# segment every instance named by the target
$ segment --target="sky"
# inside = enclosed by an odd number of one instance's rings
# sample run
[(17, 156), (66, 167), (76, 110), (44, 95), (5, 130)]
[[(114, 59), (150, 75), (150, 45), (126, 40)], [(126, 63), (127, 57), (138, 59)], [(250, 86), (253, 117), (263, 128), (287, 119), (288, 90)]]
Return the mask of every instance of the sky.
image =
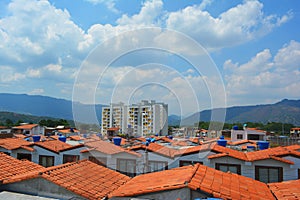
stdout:
[(279, 1), (269, 0), (233, 1), (221, 0), (194, 0), (190, 1), (168, 0), (123, 1), (119, 0), (78, 0), (74, 1), (64, 0), (1, 0), (0, 8), (0, 92), (48, 96), (71, 100), (75, 102), (108, 104), (114, 102), (135, 103), (143, 99), (151, 99), (169, 104), (169, 114), (187, 116), (197, 111), (219, 107), (275, 103), (283, 99), (300, 99), (300, 1), (294, 0)]

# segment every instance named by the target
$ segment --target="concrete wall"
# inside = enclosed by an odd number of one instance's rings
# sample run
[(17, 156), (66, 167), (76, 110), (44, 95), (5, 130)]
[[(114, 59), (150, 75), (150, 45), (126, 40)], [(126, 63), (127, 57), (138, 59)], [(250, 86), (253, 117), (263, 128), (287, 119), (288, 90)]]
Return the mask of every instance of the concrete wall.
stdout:
[(76, 198), (77, 199), (86, 199), (68, 190), (45, 179), (41, 178), (35, 178), (27, 180), (23, 181), (4, 185), (1, 185), (0, 188), (3, 191), (8, 191), (21, 193), (39, 196), (51, 198), (66, 199)]

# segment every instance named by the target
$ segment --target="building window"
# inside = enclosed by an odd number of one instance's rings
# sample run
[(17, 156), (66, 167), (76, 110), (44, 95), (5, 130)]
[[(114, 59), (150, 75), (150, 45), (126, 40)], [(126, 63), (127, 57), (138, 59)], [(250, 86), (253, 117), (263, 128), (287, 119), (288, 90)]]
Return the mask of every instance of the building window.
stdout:
[(55, 166), (54, 165), (54, 156), (46, 156), (40, 155), (39, 158), (39, 164), (45, 167)]
[(298, 169), (298, 179), (300, 179), (300, 169)]
[(283, 168), (281, 167), (277, 167), (259, 166), (255, 166), (255, 179), (265, 183), (280, 182), (283, 180)]
[(106, 166), (107, 164), (107, 158), (103, 157), (97, 157), (89, 156), (89, 160), (92, 162), (94, 162), (94, 163), (99, 165)]
[(3, 153), (10, 156), (11, 154), (8, 152), (1, 152)]
[(31, 161), (32, 159), (32, 155), (31, 154), (23, 153), (17, 153), (17, 159), (21, 160), (24, 159)]
[(248, 140), (260, 140), (260, 135), (256, 134), (249, 134), (248, 136)]
[(241, 165), (235, 164), (230, 164), (220, 163), (216, 163), (215, 166), (216, 169), (224, 172), (229, 172), (227, 171), (238, 174), (240, 175), (241, 173)]
[(243, 139), (243, 134), (237, 134), (237, 139)]
[(167, 170), (168, 168), (168, 164), (167, 162), (159, 161), (148, 161), (148, 168), (149, 166), (148, 171), (151, 172), (160, 171)]
[(131, 177), (134, 177), (136, 173), (136, 160), (130, 159), (117, 159), (117, 171), (119, 171), (119, 172)]
[(70, 155), (64, 154), (63, 157), (63, 163), (74, 162), (78, 161), (79, 159), (79, 155)]
[(180, 167), (184, 166), (193, 165), (197, 163), (203, 164), (203, 162), (199, 161), (193, 161), (185, 160), (181, 160), (179, 161), (179, 165)]

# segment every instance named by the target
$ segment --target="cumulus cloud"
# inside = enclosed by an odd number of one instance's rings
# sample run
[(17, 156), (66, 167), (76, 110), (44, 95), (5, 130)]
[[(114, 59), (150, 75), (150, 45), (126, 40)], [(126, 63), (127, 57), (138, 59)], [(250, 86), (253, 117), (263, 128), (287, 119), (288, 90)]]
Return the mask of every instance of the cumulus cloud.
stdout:
[(226, 87), (231, 103), (237, 103), (239, 99), (243, 98), (246, 96), (250, 97), (247, 101), (256, 101), (252, 103), (266, 102), (270, 99), (275, 99), (279, 100), (283, 97), (290, 98), (297, 98), (300, 91), (300, 43), (296, 41), (291, 41), (282, 47), (275, 55), (271, 55), (270, 50), (266, 49), (256, 54), (251, 60), (244, 64), (234, 63), (230, 60), (227, 60), (223, 65), (226, 72)]
[(272, 31), (274, 27), (279, 26), (289, 20), (293, 16), (290, 12), (283, 16), (269, 15), (265, 15), (263, 12), (263, 4), (258, 1), (246, 1), (242, 4), (240, 4), (222, 13), (217, 17), (213, 17), (209, 12), (203, 11), (201, 5), (189, 6), (179, 11), (170, 13), (166, 21), (167, 27), (188, 34), (199, 42), (205, 47), (209, 49), (216, 49), (241, 44), (262, 36)]

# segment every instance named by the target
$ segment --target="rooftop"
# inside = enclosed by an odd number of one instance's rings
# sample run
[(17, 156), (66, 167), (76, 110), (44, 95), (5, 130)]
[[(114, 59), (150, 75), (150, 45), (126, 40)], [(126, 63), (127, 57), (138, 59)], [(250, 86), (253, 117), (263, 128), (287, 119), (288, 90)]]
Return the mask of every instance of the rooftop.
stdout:
[(277, 183), (268, 183), (269, 187), (274, 195), (277, 199), (283, 199), (281, 200), (288, 199), (300, 199), (300, 179), (296, 180), (288, 181)]
[[(2, 138), (4, 139), (0, 139), (0, 147), (1, 147), (8, 150), (12, 150), (20, 148), (24, 148), (28, 150), (31, 148), (29, 147), (28, 147), (31, 143), (21, 138)], [(33, 151), (32, 147), (30, 151)]]
[[(99, 165), (87, 160), (82, 160), (82, 161), (70, 163), (42, 169), (38, 169), (30, 173), (11, 177), (11, 178), (3, 182), (3, 184), (13, 183), (30, 179), (35, 178), (43, 178), (54, 183), (75, 193), (88, 199), (101, 199), (105, 197), (110, 193), (125, 183), (130, 180), (130, 178), (122, 174)], [(10, 170), (14, 170), (11, 167)]]
[(74, 146), (66, 143), (59, 140), (48, 140), (44, 141), (36, 142), (33, 144), (31, 145), (36, 145), (43, 148), (47, 149), (56, 153), (58, 153), (62, 151), (69, 150), (76, 148), (83, 147), (84, 145), (82, 144)]
[(33, 128), (39, 125), (37, 124), (25, 124), (23, 125), (12, 127), (14, 129), (24, 129), (28, 130)]
[(2, 182), (14, 176), (19, 175), (26, 174), (26, 173), (38, 170), (44, 169), (44, 167), (34, 163), (27, 160), (19, 160), (12, 157), (1, 152), (0, 153), (0, 181)]

